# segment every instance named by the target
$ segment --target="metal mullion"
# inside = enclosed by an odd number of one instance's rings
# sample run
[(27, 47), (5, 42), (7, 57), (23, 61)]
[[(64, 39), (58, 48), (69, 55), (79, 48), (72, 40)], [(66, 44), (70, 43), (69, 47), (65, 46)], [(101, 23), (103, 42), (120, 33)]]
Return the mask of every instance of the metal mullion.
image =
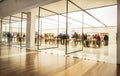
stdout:
[[(23, 17), (23, 13), (21, 11), (21, 35), (20, 33), (21, 36), (20, 37), (22, 38), (22, 31), (23, 19), (22, 21)], [(20, 47), (22, 47), (22, 41), (20, 41)]]
[[(50, 10), (40, 7), (39, 8), (47, 11), (55, 14), (59, 15), (59, 14)], [(42, 17), (40, 15), (41, 19), (41, 36), (42, 34)], [(52, 46), (51, 48), (53, 48)], [(58, 48), (57, 46), (56, 48)], [(40, 48), (39, 50), (41, 50)], [(40, 43), (40, 45), (41, 45), (41, 44)]]
[[(42, 17), (41, 19), (41, 25), (40, 29), (41, 27), (40, 34), (42, 37)], [(42, 42), (40, 39), (40, 47), (42, 43)]]
[[(58, 17), (58, 27), (57, 32), (57, 36), (59, 35), (59, 27), (60, 29), (59, 24), (59, 14)], [(59, 43), (58, 45), (59, 41), (57, 37), (57, 46), (58, 47), (59, 47)]]
[(9, 33), (11, 32), (11, 28), (10, 30), (11, 24), (11, 17), (10, 15), (9, 22)]
[(45, 8), (39, 7), (42, 9), (53, 13), (59, 15), (57, 12), (52, 11)]
[(40, 20), (40, 8), (39, 6), (38, 15), (38, 31), (37, 40), (38, 38), (37, 42), (38, 42), (37, 46), (37, 50), (39, 50), (39, 32)]
[[(82, 12), (82, 36), (83, 36), (84, 33), (84, 12)], [(82, 51), (83, 49), (83, 42), (82, 43)], [(83, 37), (82, 38), (82, 42), (83, 41)]]
[(10, 37), (11, 31), (11, 17), (10, 15), (9, 22), (9, 36), (8, 41), (10, 47), (10, 39), (11, 35)]
[[(66, 37), (68, 33), (68, 0), (66, 0)], [(66, 44), (65, 55), (67, 55), (67, 50), (68, 52), (67, 47), (67, 38), (66, 40)]]

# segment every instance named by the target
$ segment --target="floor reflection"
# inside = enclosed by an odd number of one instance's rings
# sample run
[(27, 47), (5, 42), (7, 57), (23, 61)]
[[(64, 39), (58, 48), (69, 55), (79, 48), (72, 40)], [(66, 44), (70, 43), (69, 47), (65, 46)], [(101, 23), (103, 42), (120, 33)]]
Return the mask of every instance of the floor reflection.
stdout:
[[(85, 73), (89, 70), (88, 69), (94, 68), (95, 65), (98, 64), (95, 69), (88, 72), (88, 74), (83, 74), (86, 76), (96, 76), (92, 74), (93, 71), (97, 72), (96, 69), (99, 69), (100, 66), (103, 70), (99, 70), (98, 73), (102, 71), (103, 71), (105, 67), (109, 69), (105, 69), (106, 71), (105, 70), (104, 74), (108, 75), (109, 73), (107, 70), (111, 71), (111, 70), (115, 72), (110, 72), (113, 73), (109, 76), (115, 76), (116, 71), (115, 69), (116, 69), (115, 65), (106, 63), (102, 63), (102, 62), (91, 61), (93, 57), (93, 60), (94, 60), (94, 58), (102, 59), (102, 58), (107, 61), (114, 62), (115, 59), (113, 58), (113, 61), (111, 57), (113, 57), (115, 56), (115, 53), (112, 52), (115, 52), (110, 50), (115, 50), (113, 47), (113, 49), (109, 47), (101, 47), (100, 49), (96, 48), (95, 49), (89, 48), (84, 48), (84, 51), (75, 54), (71, 54), (68, 56), (61, 55), (57, 54), (46, 53), (44, 52), (40, 52), (32, 50), (21, 49), (16, 47), (12, 47), (2, 46), (0, 52), (0, 76), (55, 76), (73, 76), (77, 75), (77, 73), (81, 75), (84, 73)], [(53, 49), (48, 49), (52, 52), (57, 51), (59, 50)], [(100, 75), (97, 76), (105, 76), (100, 74)], [(111, 61), (109, 60), (110, 58), (111, 60)], [(59, 53), (61, 52), (56, 52)], [(83, 58), (85, 57), (86, 59)], [(73, 56), (75, 57), (72, 57)], [(77, 56), (79, 57), (76, 57)], [(80, 57), (82, 58), (79, 58)], [(84, 70), (81, 70), (82, 69)], [(119, 69), (118, 70), (119, 72)], [(71, 74), (72, 73), (74, 74)], [(62, 75), (63, 74), (65, 75)]]

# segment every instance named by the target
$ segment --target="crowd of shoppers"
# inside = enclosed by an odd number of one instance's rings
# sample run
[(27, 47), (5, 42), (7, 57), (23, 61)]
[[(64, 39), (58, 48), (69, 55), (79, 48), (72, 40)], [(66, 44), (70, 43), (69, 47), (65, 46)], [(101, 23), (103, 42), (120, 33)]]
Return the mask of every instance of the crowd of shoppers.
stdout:
[[(44, 42), (45, 44), (49, 44), (48, 43), (53, 45), (56, 44), (64, 45), (69, 44), (67, 45), (74, 44), (75, 46), (79, 45), (83, 45), (85, 47), (91, 47), (91, 45), (95, 45), (100, 48), (102, 43), (103, 44), (105, 45), (103, 46), (108, 46), (109, 42), (109, 38), (108, 34), (102, 35), (102, 36), (99, 34), (86, 34), (88, 33), (83, 34), (79, 34), (76, 32), (74, 32), (74, 33), (70, 35), (68, 33), (67, 35), (62, 33), (61, 33), (56, 36), (54, 34), (50, 34), (38, 35), (40, 36), (36, 35), (35, 36), (35, 44), (36, 44), (38, 40), (41, 42)], [(21, 34), (18, 33), (14, 35), (14, 33), (6, 32), (8, 33), (4, 33), (3, 36), (3, 37), (7, 37), (7, 41), (10, 42), (14, 40), (20, 42), (25, 42), (26, 36), (24, 33), (21, 37)], [(39, 39), (38, 38), (39, 36)]]

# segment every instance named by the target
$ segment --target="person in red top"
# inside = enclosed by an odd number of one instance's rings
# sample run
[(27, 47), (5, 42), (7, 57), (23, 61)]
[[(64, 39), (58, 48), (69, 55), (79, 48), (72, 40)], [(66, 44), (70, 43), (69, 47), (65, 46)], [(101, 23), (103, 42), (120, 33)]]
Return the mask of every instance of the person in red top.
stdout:
[(100, 49), (100, 43), (101, 39), (98, 33), (96, 37), (97, 40), (97, 44)]

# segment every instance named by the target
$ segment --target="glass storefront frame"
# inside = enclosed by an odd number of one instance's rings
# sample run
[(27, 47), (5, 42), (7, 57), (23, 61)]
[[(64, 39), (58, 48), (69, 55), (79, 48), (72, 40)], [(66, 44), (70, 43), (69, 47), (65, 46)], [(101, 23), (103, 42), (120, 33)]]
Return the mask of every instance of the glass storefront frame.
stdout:
[[(3, 34), (5, 32), (5, 33), (10, 33), (11, 36), (13, 35), (14, 37), (10, 38), (7, 37), (7, 35), (5, 36), (7, 41), (6, 42), (5, 41), (2, 41), (2, 43), (3, 45), (8, 45), (8, 46), (15, 46), (15, 47), (20, 47), (21, 48), (26, 46), (26, 42), (25, 42), (25, 45), (23, 46), (23, 42), (22, 41), (19, 41), (20, 38), (21, 38), (21, 40), (22, 40), (22, 36), (23, 34), (22, 33), (23, 33), (23, 21), (27, 20), (23, 17), (24, 14), (26, 14), (22, 12), (22, 13), (20, 13), (20, 17), (11, 15), (11, 16), (10, 15), (8, 19), (3, 18), (1, 19), (1, 27), (3, 27), (3, 20), (5, 24), (4, 24), (4, 27), (5, 27), (4, 31), (2, 31), (2, 37), (3, 37)], [(20, 37), (18, 38), (18, 40), (17, 40), (17, 35), (16, 36), (14, 36), (14, 33), (19, 33), (20, 34)], [(14, 26), (12, 25), (13, 23), (17, 23), (15, 24), (17, 27), (14, 28)], [(8, 20), (8, 22), (6, 22), (4, 20)], [(13, 31), (13, 29), (17, 29), (17, 30)], [(12, 40), (15, 39), (16, 41)], [(5, 30), (8, 29), (8, 31)], [(6, 27), (8, 25), (8, 27)], [(1, 28), (3, 30), (3, 28)], [(8, 39), (10, 39), (9, 41)], [(15, 19), (17, 19), (15, 20)], [(17, 20), (19, 20), (17, 21)], [(17, 31), (17, 30), (19, 30)], [(16, 42), (16, 41), (18, 41)]]
[[(69, 19), (68, 15), (69, 11), (68, 13), (68, 4), (69, 0), (66, 0), (66, 14), (65, 12), (66, 16), (58, 13), (45, 8), (41, 7), (39, 7), (38, 16), (38, 32), (39, 30), (40, 31), (39, 27), (43, 28), (42, 27), (42, 25), (40, 25), (40, 23), (42, 20), (40, 22), (40, 11), (41, 13), (40, 9), (44, 9), (45, 10), (53, 13), (58, 15), (58, 34), (60, 29), (59, 28), (59, 15), (62, 16), (64, 16), (66, 19), (66, 26), (65, 30), (66, 28), (65, 32), (66, 31), (65, 33), (67, 36), (68, 32), (68, 17)], [(69, 40), (65, 39), (66, 44), (65, 45), (65, 54), (64, 52), (65, 55), (78, 52), (83, 51), (83, 46), (82, 44), (82, 48), (81, 48), (78, 50), (76, 50), (72, 52), (68, 52), (68, 43), (67, 45), (68, 41)], [(58, 47), (45, 48), (43, 49), (49, 49), (58, 48), (59, 45), (56, 46)], [(83, 33), (83, 28), (84, 22), (82, 22), (82, 35)], [(37, 50), (43, 50), (38, 48), (40, 48), (39, 45), (37, 46)], [(39, 44), (41, 45), (39, 41), (38, 39), (38, 44)], [(42, 30), (41, 33), (37, 32), (39, 33), (37, 34), (42, 34)], [(39, 40), (39, 35), (38, 38)], [(82, 15), (82, 17), (83, 17), (83, 16)]]

